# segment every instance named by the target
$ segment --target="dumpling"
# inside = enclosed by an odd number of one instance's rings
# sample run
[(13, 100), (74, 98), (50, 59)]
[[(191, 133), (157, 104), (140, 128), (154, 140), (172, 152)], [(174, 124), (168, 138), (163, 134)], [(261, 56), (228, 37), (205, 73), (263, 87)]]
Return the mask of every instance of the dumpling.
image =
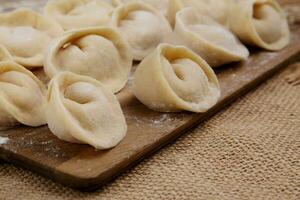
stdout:
[(98, 149), (108, 149), (115, 146), (125, 137), (127, 130), (127, 125), (119, 103), (116, 97), (99, 82), (96, 80), (86, 76), (83, 76), (68, 72), (61, 72), (52, 79), (49, 85), (47, 96), (47, 103), (46, 116), (49, 128), (57, 137), (68, 142), (88, 144)]
[(217, 103), (220, 96), (220, 89), (217, 77), (209, 65), (200, 57), (185, 47), (179, 46), (173, 46), (166, 44), (162, 44), (157, 47), (157, 49), (144, 59), (138, 66), (134, 75), (133, 86), (133, 90), (136, 97), (145, 105), (154, 110), (164, 112), (175, 112), (184, 110), (198, 113), (205, 112)]
[(44, 11), (45, 15), (54, 19), (62, 26), (64, 30), (76, 29), (77, 28), (91, 27), (103, 25), (108, 25), (110, 22), (112, 12), (114, 8), (119, 3), (115, 0), (82, 0), (51, 0), (46, 4)]
[(210, 66), (215, 67), (228, 63), (236, 61), (240, 61), (245, 59), (249, 56), (249, 52), (245, 46), (228, 30), (216, 22), (208, 16), (203, 16), (199, 15), (195, 9), (191, 8), (185, 8), (178, 12), (176, 16), (176, 22), (173, 34), (168, 41), (174, 44), (178, 44), (183, 45), (191, 49), (207, 61)]
[(32, 126), (38, 126), (46, 124), (45, 113), (45, 102), (46, 89), (39, 79), (33, 75), (34, 74), (20, 65), (11, 61), (2, 61), (0, 64), (0, 128), (7, 128), (11, 127), (20, 123), (25, 125)]
[(7, 61), (12, 61), (13, 59), (12, 57), (4, 46), (0, 45), (0, 62)]
[(184, 7), (192, 7), (197, 10), (198, 14), (199, 14), (203, 16), (208, 16), (212, 18), (220, 24), (227, 27), (228, 25), (228, 16), (231, 10), (232, 4), (233, 4), (233, 0), (181, 0), (181, 5)]
[(181, 4), (180, 0), (168, 0), (169, 4), (168, 5), (167, 11), (165, 15), (169, 22), (172, 28), (173, 28), (175, 24), (175, 20), (177, 12), (181, 10), (182, 8), (182, 2)]
[(26, 67), (32, 68), (35, 67), (41, 67), (43, 64), (43, 54), (47, 47), (50, 40), (60, 35), (63, 31), (59, 25), (53, 21), (35, 12), (28, 9), (19, 9), (9, 13), (0, 14), (0, 45), (5, 46), (12, 56), (14, 61)]
[(86, 75), (94, 78), (100, 81), (114, 93), (120, 91), (125, 85), (128, 79), (131, 70), (133, 58), (132, 57), (131, 50), (127, 42), (123, 39), (118, 31), (110, 27), (99, 27), (97, 28), (88, 28), (71, 31), (53, 41), (50, 45), (45, 58), (44, 69), (47, 76), (51, 78), (61, 71), (68, 71), (83, 75)]
[(101, 0), (103, 1), (114, 7), (116, 7), (122, 4), (122, 1), (120, 0)]
[(229, 20), (230, 28), (241, 40), (243, 42), (250, 45), (258, 46), (265, 49), (270, 50), (279, 50), (283, 48), (289, 44), (290, 38), (290, 34), (289, 29), (285, 15), (279, 5), (275, 0), (235, 0), (234, 6), (233, 6), (231, 14), (229, 16)]
[(171, 27), (166, 18), (162, 15), (155, 9), (147, 4), (140, 2), (133, 2), (131, 3), (123, 4), (116, 9), (113, 14), (112, 21), (113, 25), (117, 27), (128, 42), (131, 47), (133, 54), (134, 60), (141, 60), (152, 51), (156, 48), (156, 46), (162, 42), (172, 31)]
[[(180, 10), (182, 7), (180, 0), (139, 0), (141, 1), (149, 4), (155, 8), (163, 15), (167, 18), (169, 22), (173, 27), (176, 13), (176, 12)], [(133, 0), (123, 0), (123, 2), (131, 2), (135, 0)]]

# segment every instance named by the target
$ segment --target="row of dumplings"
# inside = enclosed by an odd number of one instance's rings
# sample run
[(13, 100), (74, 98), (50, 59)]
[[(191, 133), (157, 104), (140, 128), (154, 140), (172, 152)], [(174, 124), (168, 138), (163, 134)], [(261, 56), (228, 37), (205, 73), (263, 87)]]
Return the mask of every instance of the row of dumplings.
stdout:
[[(133, 61), (141, 61), (134, 73), (132, 90), (137, 98), (151, 109), (163, 112), (175, 112), (185, 110), (193, 112), (205, 112), (217, 103), (220, 96), (220, 87), (216, 76), (212, 68), (227, 63), (246, 59), (250, 53), (231, 31), (235, 33), (243, 42), (271, 50), (279, 50), (289, 43), (289, 30), (284, 16), (278, 4), (272, 0), (228, 0), (224, 1), (210, 0), (168, 0), (160, 1), (134, 0), (52, 0), (46, 5), (44, 16), (25, 8), (8, 13), (0, 14), (0, 66), (0, 127), (10, 127), (20, 123), (30, 126), (48, 125), (51, 131), (62, 140), (78, 143), (87, 143), (98, 149), (114, 148), (125, 136), (127, 131), (126, 121), (115, 94), (124, 88), (132, 71)], [(30, 70), (42, 67), (50, 80), (47, 88)], [(234, 12), (237, 16), (230, 16)]]
[[(12, 55), (15, 61), (29, 68), (44, 66), (44, 52), (48, 49), (48, 45), (52, 39), (66, 33), (75, 32), (80, 29), (103, 26), (115, 28), (129, 45), (134, 60), (140, 61), (156, 48), (158, 44), (165, 42), (188, 47), (206, 60), (213, 68), (227, 63), (246, 59), (249, 54), (248, 50), (240, 41), (246, 44), (255, 45), (268, 50), (280, 50), (288, 44), (290, 39), (289, 30), (285, 16), (280, 7), (275, 0), (158, 0), (50, 0), (45, 7), (43, 16), (27, 9), (21, 9), (8, 13), (0, 14), (0, 44), (4, 45)], [(61, 49), (68, 50), (68, 46)]]
[(50, 82), (47, 89), (44, 83), (40, 80), (29, 70), (13, 61), (12, 57), (4, 47), (0, 45), (0, 129), (7, 129), (22, 124), (29, 126), (35, 127), (47, 124), (52, 132), (59, 138), (68, 142), (89, 144), (98, 149), (107, 149), (115, 146), (125, 137), (127, 130), (127, 125), (119, 103), (115, 95), (101, 83), (95, 79), (69, 72), (62, 72), (56, 75)]

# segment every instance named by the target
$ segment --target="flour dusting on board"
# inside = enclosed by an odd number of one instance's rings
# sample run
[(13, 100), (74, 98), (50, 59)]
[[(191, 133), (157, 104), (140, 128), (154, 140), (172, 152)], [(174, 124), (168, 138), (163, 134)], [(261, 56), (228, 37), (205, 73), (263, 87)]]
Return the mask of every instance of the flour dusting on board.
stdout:
[(7, 144), (7, 143), (9, 140), (9, 138), (5, 137), (1, 137), (0, 135), (0, 145), (2, 145)]
[(173, 129), (179, 126), (186, 121), (184, 119), (184, 114), (175, 114), (177, 115), (171, 114), (162, 114), (160, 115), (144, 117), (139, 117), (135, 116), (127, 115), (126, 116), (127, 121), (130, 121), (129, 125), (130, 124), (134, 125), (136, 127), (145, 127), (145, 125), (149, 126), (153, 128), (160, 128), (164, 127), (164, 129), (168, 130)]

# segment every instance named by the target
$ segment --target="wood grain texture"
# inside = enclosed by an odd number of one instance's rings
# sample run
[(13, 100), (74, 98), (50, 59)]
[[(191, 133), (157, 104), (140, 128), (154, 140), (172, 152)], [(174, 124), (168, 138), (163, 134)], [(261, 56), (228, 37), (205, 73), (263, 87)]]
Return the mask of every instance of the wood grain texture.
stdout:
[(150, 154), (177, 138), (184, 132), (208, 118), (264, 80), (289, 61), (299, 57), (300, 47), (300, 28), (294, 30), (292, 44), (280, 52), (262, 52), (258, 50), (253, 50), (250, 58), (246, 62), (225, 66), (217, 70), (217, 72), (222, 90), (222, 96), (218, 104), (205, 114), (179, 113), (166, 114), (153, 111), (147, 108), (139, 102), (132, 94), (130, 88), (130, 81), (127, 87), (118, 96), (123, 108), (129, 128), (126, 138), (116, 148), (106, 151), (97, 151), (87, 145), (70, 144), (62, 141), (53, 136), (46, 126), (35, 128), (21, 126), (13, 129), (0, 132), (0, 136), (9, 138), (9, 142), (0, 146), (0, 158), (10, 162), (24, 167), (48, 177), (53, 180), (74, 188), (83, 189), (92, 189), (100, 186), (131, 167)]

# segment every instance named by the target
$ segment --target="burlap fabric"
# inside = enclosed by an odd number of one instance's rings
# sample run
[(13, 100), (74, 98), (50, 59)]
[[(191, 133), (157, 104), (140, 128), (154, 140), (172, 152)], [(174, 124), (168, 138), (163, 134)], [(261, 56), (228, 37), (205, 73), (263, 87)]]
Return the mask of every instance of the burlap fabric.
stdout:
[(168, 146), (101, 189), (93, 193), (87, 193), (79, 192), (52, 182), (36, 174), (5, 163), (0, 164), (0, 200), (31, 199), (126, 199), (268, 199), (276, 200), (300, 199), (300, 91), (299, 76), (295, 76), (295, 72), (289, 67), (279, 73), (262, 85), (207, 121), (188, 133), (173, 144)]

